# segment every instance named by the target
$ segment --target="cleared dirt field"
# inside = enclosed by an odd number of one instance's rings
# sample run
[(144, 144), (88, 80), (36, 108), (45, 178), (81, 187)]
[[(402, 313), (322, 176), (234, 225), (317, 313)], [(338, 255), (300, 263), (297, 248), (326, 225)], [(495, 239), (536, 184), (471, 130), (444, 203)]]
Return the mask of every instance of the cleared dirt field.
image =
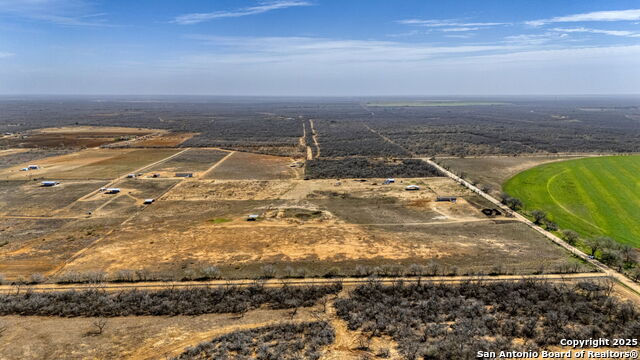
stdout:
[[(0, 215), (40, 216), (48, 217), (56, 216), (58, 211), (68, 206), (86, 194), (104, 185), (106, 182), (97, 180), (91, 181), (65, 181), (53, 187), (42, 187), (39, 181), (21, 181), (13, 180), (9, 181), (0, 181)], [(67, 214), (67, 216), (80, 215), (80, 214)]]
[(146, 135), (156, 131), (155, 130), (118, 127), (101, 127), (81, 126), (75, 127), (48, 128), (29, 131), (0, 139), (0, 147), (54, 148), (79, 148), (94, 147), (121, 141), (133, 137)]
[(473, 158), (447, 158), (437, 159), (437, 162), (455, 173), (464, 175), (463, 177), (475, 183), (487, 186), (491, 189), (490, 193), (493, 195), (500, 195), (502, 190), (502, 184), (511, 177), (520, 172), (538, 165), (546, 163), (584, 157), (584, 155), (571, 155), (563, 156), (559, 155), (557, 156), (492, 156)]
[(150, 136), (144, 137), (130, 142), (125, 146), (134, 147), (154, 148), (171, 147), (177, 147), (184, 142), (189, 139), (198, 134), (196, 133), (170, 133), (156, 136)]
[(288, 182), (276, 181), (257, 181), (241, 180), (237, 181), (219, 180), (188, 180), (181, 183), (163, 198), (163, 200), (185, 200), (189, 201), (210, 200), (258, 200), (279, 199), (288, 191), (292, 190), (295, 185)]
[(22, 180), (41, 179), (61, 180), (68, 179), (106, 179), (111, 180), (174, 154), (180, 150), (168, 149), (89, 149), (70, 154), (42, 159), (35, 164), (40, 166), (40, 170), (24, 171), (19, 170), (28, 164), (23, 164), (0, 170), (0, 179), (18, 179)]
[[(111, 273), (118, 270), (142, 268), (178, 276), (186, 270), (214, 264), (223, 269), (227, 277), (252, 277), (260, 274), (260, 266), (274, 264), (281, 269), (287, 266), (306, 269), (310, 275), (322, 276), (335, 267), (345, 273), (353, 273), (355, 266), (401, 265), (435, 263), (444, 268), (458, 267), (461, 272), (489, 272), (500, 263), (514, 267), (513, 272), (530, 273), (540, 270), (540, 258), (549, 270), (574, 263), (567, 255), (522, 224), (499, 219), (490, 220), (462, 198), (456, 203), (436, 202), (435, 198), (439, 193), (463, 194), (467, 192), (449, 179), (412, 179), (413, 183), (425, 184), (425, 189), (418, 192), (404, 192), (404, 182), (388, 186), (348, 180), (338, 187), (328, 181), (246, 181), (194, 180), (184, 181), (117, 232), (110, 235), (65, 268), (69, 271), (88, 271), (101, 263), (101, 269)], [(309, 192), (301, 192), (297, 187), (314, 183), (315, 189)], [(259, 221), (246, 222), (247, 214), (260, 215)]]
[(2, 218), (2, 235), (7, 243), (0, 247), (0, 273), (10, 279), (28, 278), (32, 273), (46, 273), (54, 269), (78, 251), (84, 248), (121, 222), (123, 218), (80, 219), (76, 220), (70, 219), (14, 219)]
[(162, 176), (174, 176), (176, 172), (183, 172), (194, 173), (194, 176), (205, 171), (229, 154), (229, 152), (213, 149), (190, 149), (185, 152), (167, 161), (152, 167), (147, 170), (150, 173), (158, 173)]
[[(71, 359), (163, 359), (180, 354), (185, 348), (229, 332), (275, 324), (282, 320), (290, 318), (287, 310), (255, 310), (248, 312), (242, 319), (233, 314), (220, 314), (193, 316), (154, 317), (150, 316), (110, 318), (103, 334), (98, 336), (87, 334), (94, 330), (94, 318), (21, 317), (17, 316), (5, 316), (0, 319), (9, 328), (0, 339), (0, 359), (40, 359), (44, 360)], [(315, 320), (312, 314), (313, 308), (300, 310), (293, 321), (310, 321)]]
[(290, 158), (241, 152), (235, 152), (221, 164), (207, 174), (206, 178), (226, 180), (271, 180), (295, 178), (297, 173), (301, 169), (290, 167), (294, 160)]
[(41, 149), (9, 149), (0, 151), (0, 169), (9, 167), (25, 163), (30, 163), (34, 161), (38, 161), (47, 157), (57, 156), (65, 154), (70, 152), (70, 150), (48, 149), (47, 150)]
[(90, 252), (70, 264), (65, 270), (87, 271), (95, 269), (95, 263), (105, 264), (101, 269), (110, 272), (124, 269), (146, 268), (150, 270), (180, 275), (182, 270), (214, 264), (222, 268), (228, 277), (252, 277), (260, 275), (260, 267), (265, 264), (273, 264), (281, 271), (287, 266), (306, 269), (309, 276), (323, 276), (332, 268), (338, 268), (340, 273), (353, 273), (356, 265), (377, 266), (384, 265), (437, 264), (442, 272), (454, 271), (458, 273), (488, 273), (498, 268), (517, 274), (528, 274), (540, 271), (557, 271), (563, 266), (568, 267), (575, 263), (561, 249), (548, 246), (545, 239), (538, 236), (520, 223), (487, 221), (449, 224), (370, 226), (363, 227), (345, 224), (313, 223), (280, 226), (266, 222), (244, 227), (240, 218), (224, 224), (202, 221), (191, 230), (176, 231), (177, 221), (172, 221), (159, 229), (163, 234), (145, 235), (151, 231), (148, 225), (136, 222), (123, 231), (108, 238)]
[[(210, 265), (218, 266), (226, 278), (251, 278), (261, 275), (263, 265), (272, 264), (280, 274), (287, 267), (303, 269), (308, 276), (324, 276), (328, 274), (353, 274), (358, 265), (371, 267), (419, 264), (438, 266), (440, 270), (464, 273), (489, 272), (499, 264), (512, 267), (509, 271), (525, 274), (540, 271), (531, 259), (554, 271), (573, 262), (567, 254), (548, 243), (531, 230), (502, 216), (489, 218), (480, 212), (485, 204), (469, 191), (448, 178), (398, 178), (394, 184), (382, 185), (384, 179), (301, 180), (300, 169), (291, 167), (291, 158), (198, 148), (182, 149), (120, 149), (90, 149), (38, 161), (41, 170), (19, 172), (17, 166), (0, 171), (0, 178), (21, 179), (0, 182), (0, 215), (53, 216), (68, 221), (47, 226), (39, 224), (30, 233), (26, 222), (9, 226), (7, 230), (16, 240), (4, 250), (3, 272), (8, 278), (27, 277), (34, 271), (52, 273), (67, 261), (60, 274), (68, 272), (105, 271), (113, 276), (118, 270), (143, 269), (174, 279)], [(62, 184), (49, 188), (39, 187), (39, 179), (55, 179)], [(103, 186), (120, 188), (120, 194), (107, 194), (96, 190)], [(174, 172), (194, 172), (195, 178), (174, 178)], [(456, 203), (435, 201), (438, 196), (457, 196)], [(144, 175), (129, 179), (123, 175), (139, 170)], [(405, 191), (406, 185), (419, 185), (420, 191)], [(257, 221), (246, 221), (249, 214), (259, 215)], [(152, 205), (142, 204), (146, 198), (156, 199)], [(154, 173), (171, 174), (153, 178)]]

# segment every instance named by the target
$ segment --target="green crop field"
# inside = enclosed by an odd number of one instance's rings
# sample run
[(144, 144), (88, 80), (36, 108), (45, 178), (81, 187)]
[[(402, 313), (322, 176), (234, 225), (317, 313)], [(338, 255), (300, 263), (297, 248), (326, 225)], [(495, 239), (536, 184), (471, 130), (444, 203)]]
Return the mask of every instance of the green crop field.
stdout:
[(561, 229), (572, 229), (584, 236), (606, 235), (624, 244), (640, 247), (640, 156), (612, 156), (572, 160), (541, 165), (519, 173), (504, 184), (505, 193), (522, 200), (526, 210), (541, 210), (547, 212), (550, 219), (558, 224)]

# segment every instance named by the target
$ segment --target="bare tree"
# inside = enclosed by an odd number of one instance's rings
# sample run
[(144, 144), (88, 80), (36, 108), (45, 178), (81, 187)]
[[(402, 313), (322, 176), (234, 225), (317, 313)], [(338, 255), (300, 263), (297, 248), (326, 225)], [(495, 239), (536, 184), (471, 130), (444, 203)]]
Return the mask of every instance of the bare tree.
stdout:
[(92, 328), (88, 333), (87, 331), (87, 335), (96, 335), (94, 336), (101, 335), (104, 331), (105, 327), (107, 326), (108, 320), (105, 318), (97, 318), (91, 323), (92, 327)]

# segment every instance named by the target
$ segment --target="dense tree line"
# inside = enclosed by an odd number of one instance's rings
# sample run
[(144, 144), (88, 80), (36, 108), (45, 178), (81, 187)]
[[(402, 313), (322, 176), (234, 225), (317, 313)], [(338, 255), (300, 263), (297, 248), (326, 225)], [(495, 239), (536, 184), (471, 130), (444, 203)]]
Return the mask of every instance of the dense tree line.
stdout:
[(443, 176), (438, 170), (424, 161), (416, 159), (406, 159), (394, 161), (384, 160), (377, 160), (358, 157), (352, 158), (326, 160), (328, 159), (308, 161), (306, 162), (305, 173), (308, 178), (377, 178), (400, 177), (424, 177)]
[[(513, 154), (543, 152), (640, 152), (638, 119), (640, 111), (632, 100), (622, 98), (571, 100), (507, 100), (508, 104), (499, 106), (379, 107), (368, 109), (358, 100), (244, 99), (193, 97), (132, 97), (128, 98), (104, 97), (98, 99), (65, 97), (54, 99), (0, 99), (0, 131), (15, 132), (44, 127), (76, 125), (95, 125), (141, 127), (196, 132), (201, 134), (188, 141), (186, 146), (209, 146), (280, 151), (280, 146), (296, 146), (302, 134), (303, 119), (312, 118), (319, 135), (322, 156), (331, 157), (358, 156), (383, 157), (407, 157), (407, 150), (422, 155), (446, 154), (462, 156), (492, 154)], [(396, 145), (385, 140), (375, 132), (390, 138)]]
[(23, 291), (15, 294), (0, 294), (0, 315), (28, 315), (74, 317), (78, 316), (95, 317), (136, 316), (148, 315), (156, 316), (193, 315), (213, 313), (241, 313), (265, 305), (272, 309), (286, 309), (311, 306), (326, 295), (338, 293), (342, 288), (340, 283), (326, 286), (299, 286), (265, 287), (259, 284), (246, 287), (223, 286), (214, 288), (209, 287), (175, 288), (155, 291), (129, 290), (117, 292), (109, 292), (98, 288), (80, 291), (42, 292)]
[(391, 286), (385, 286), (373, 281), (355, 288), (347, 298), (335, 300), (338, 315), (347, 321), (350, 330), (360, 330), (369, 336), (391, 336), (398, 344), (398, 350), (407, 359), (427, 358), (432, 359), (473, 359), (478, 351), (493, 351), (497, 349), (524, 350), (539, 350), (559, 345), (560, 339), (616, 338), (636, 338), (640, 333), (640, 313), (631, 303), (620, 301), (610, 295), (612, 284), (587, 282), (581, 282), (574, 285), (560, 284), (529, 280), (518, 282), (468, 282), (457, 285), (425, 283), (404, 285), (400, 282)]
[(274, 325), (248, 330), (237, 331), (217, 337), (211, 340), (190, 348), (173, 360), (222, 359), (269, 359), (278, 360), (309, 359), (314, 360), (319, 359), (322, 353), (321, 348), (334, 342), (335, 334), (331, 325), (323, 321), (293, 324), (289, 323)]

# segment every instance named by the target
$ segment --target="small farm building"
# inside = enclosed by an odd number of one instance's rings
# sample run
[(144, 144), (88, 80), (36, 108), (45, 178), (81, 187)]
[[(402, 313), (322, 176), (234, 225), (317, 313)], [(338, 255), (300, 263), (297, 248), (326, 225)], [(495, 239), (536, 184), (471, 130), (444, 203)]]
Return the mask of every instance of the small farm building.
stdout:
[(176, 177), (190, 178), (194, 176), (193, 175), (192, 173), (176, 173), (175, 176)]
[(442, 197), (437, 197), (436, 201), (441, 202), (454, 202), (454, 204), (457, 200), (457, 197), (449, 196), (444, 196)]
[(44, 181), (40, 184), (44, 187), (51, 187), (59, 184), (59, 182), (55, 181)]
[(420, 190), (420, 187), (416, 185), (410, 185), (406, 187), (405, 190), (410, 191), (415, 191)]

